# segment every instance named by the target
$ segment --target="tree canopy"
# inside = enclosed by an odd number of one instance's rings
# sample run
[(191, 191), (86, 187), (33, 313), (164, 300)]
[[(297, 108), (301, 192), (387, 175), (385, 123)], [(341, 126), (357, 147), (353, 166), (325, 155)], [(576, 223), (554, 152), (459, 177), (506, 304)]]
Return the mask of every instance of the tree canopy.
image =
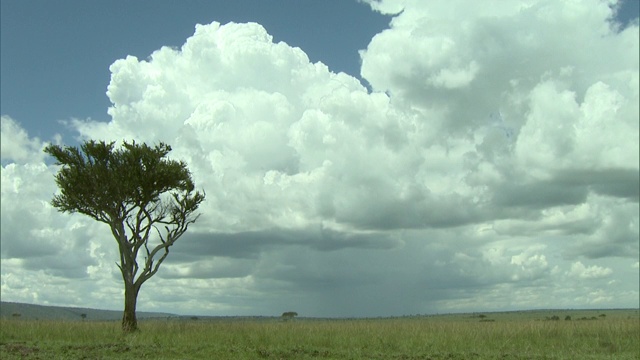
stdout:
[[(80, 148), (68, 146), (50, 145), (43, 150), (56, 159), (61, 168), (55, 177), (60, 192), (53, 197), (51, 204), (62, 212), (84, 214), (108, 225), (119, 247), (120, 259), (118, 266), (122, 274), (125, 287), (125, 309), (123, 317), (123, 330), (130, 331), (137, 329), (135, 310), (138, 293), (142, 284), (156, 273), (169, 252), (169, 247), (200, 217), (194, 213), (205, 198), (204, 192), (194, 191), (195, 187), (186, 163), (166, 158), (171, 149), (169, 145), (160, 143), (154, 147), (142, 144), (124, 142), (120, 148), (115, 148), (115, 143), (89, 140), (83, 143)], [(138, 266), (138, 252), (144, 248), (144, 260), (142, 266)]]

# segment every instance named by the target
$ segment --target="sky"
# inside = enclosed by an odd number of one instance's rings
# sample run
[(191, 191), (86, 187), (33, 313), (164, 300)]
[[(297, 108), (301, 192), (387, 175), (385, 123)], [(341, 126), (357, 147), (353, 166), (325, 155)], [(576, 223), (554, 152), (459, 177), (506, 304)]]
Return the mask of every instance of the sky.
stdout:
[(177, 243), (157, 274), (142, 286), (137, 310), (190, 315), (278, 315), (287, 310), (314, 317), (355, 317), (558, 308), (637, 308), (639, 300), (639, 49), (638, 2), (529, 0), (520, 2), (448, 0), (282, 1), (188, 2), (158, 1), (66, 2), (1, 1), (1, 211), (0, 286), (2, 301), (122, 310), (123, 292), (116, 244), (107, 226), (78, 214), (62, 214), (50, 205), (58, 167), (41, 150), (49, 143), (74, 145), (86, 140), (165, 142), (174, 147), (170, 157), (185, 161), (207, 198), (200, 208), (201, 217)]

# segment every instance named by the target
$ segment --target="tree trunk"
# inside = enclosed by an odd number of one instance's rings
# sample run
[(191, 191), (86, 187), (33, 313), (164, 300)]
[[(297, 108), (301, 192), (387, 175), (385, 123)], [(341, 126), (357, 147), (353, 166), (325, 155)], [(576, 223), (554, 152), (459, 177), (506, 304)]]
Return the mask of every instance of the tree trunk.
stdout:
[(136, 312), (136, 308), (137, 298), (139, 290), (134, 284), (127, 284), (125, 280), (125, 304), (122, 322), (122, 328), (124, 332), (134, 332), (138, 330), (137, 323)]

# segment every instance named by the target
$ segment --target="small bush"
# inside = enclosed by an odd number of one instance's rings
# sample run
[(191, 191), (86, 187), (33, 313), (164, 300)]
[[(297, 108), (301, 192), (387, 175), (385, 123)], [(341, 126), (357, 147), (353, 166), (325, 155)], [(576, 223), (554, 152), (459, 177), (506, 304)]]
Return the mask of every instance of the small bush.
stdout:
[(299, 315), (297, 314), (299, 313), (291, 311), (289, 312), (284, 312), (281, 316), (282, 320), (285, 321), (291, 320), (295, 317)]

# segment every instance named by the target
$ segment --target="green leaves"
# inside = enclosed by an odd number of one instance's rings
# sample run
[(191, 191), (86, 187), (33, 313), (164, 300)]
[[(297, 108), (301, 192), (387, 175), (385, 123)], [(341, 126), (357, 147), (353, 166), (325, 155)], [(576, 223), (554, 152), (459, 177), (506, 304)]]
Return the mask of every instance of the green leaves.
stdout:
[[(54, 145), (47, 146), (44, 151), (56, 159), (61, 168), (55, 178), (61, 193), (54, 196), (51, 204), (62, 212), (78, 212), (108, 224), (119, 248), (120, 260), (118, 264), (125, 284), (125, 310), (123, 318), (123, 329), (128, 332), (137, 328), (135, 310), (137, 295), (143, 283), (157, 273), (160, 266), (169, 253), (169, 249), (187, 230), (189, 225), (195, 222), (199, 216), (193, 214), (205, 198), (204, 194), (194, 190), (195, 186), (185, 163), (165, 158), (172, 149), (168, 144), (160, 143), (153, 148), (144, 143), (140, 144), (124, 142), (121, 148), (115, 148), (113, 143), (92, 141), (84, 142), (80, 148)], [(141, 248), (146, 254), (142, 266), (138, 265), (138, 254)], [(155, 231), (159, 240), (153, 245), (149, 241)]]
[[(104, 222), (110, 222), (114, 220), (124, 220), (134, 208), (152, 208), (160, 211), (165, 206), (156, 206), (160, 201), (160, 195), (167, 192), (175, 192), (180, 194), (170, 210), (193, 212), (204, 199), (204, 195), (198, 192), (192, 193), (195, 187), (185, 163), (165, 158), (172, 149), (168, 144), (160, 143), (154, 147), (142, 144), (124, 142), (121, 148), (114, 148), (114, 142), (97, 142), (92, 140), (84, 143), (79, 149), (75, 147), (52, 145), (47, 146), (44, 151), (56, 159), (58, 165), (63, 165), (56, 177), (56, 181), (61, 193), (53, 198), (52, 205), (64, 212), (79, 212)], [(157, 213), (161, 218), (163, 213)]]

